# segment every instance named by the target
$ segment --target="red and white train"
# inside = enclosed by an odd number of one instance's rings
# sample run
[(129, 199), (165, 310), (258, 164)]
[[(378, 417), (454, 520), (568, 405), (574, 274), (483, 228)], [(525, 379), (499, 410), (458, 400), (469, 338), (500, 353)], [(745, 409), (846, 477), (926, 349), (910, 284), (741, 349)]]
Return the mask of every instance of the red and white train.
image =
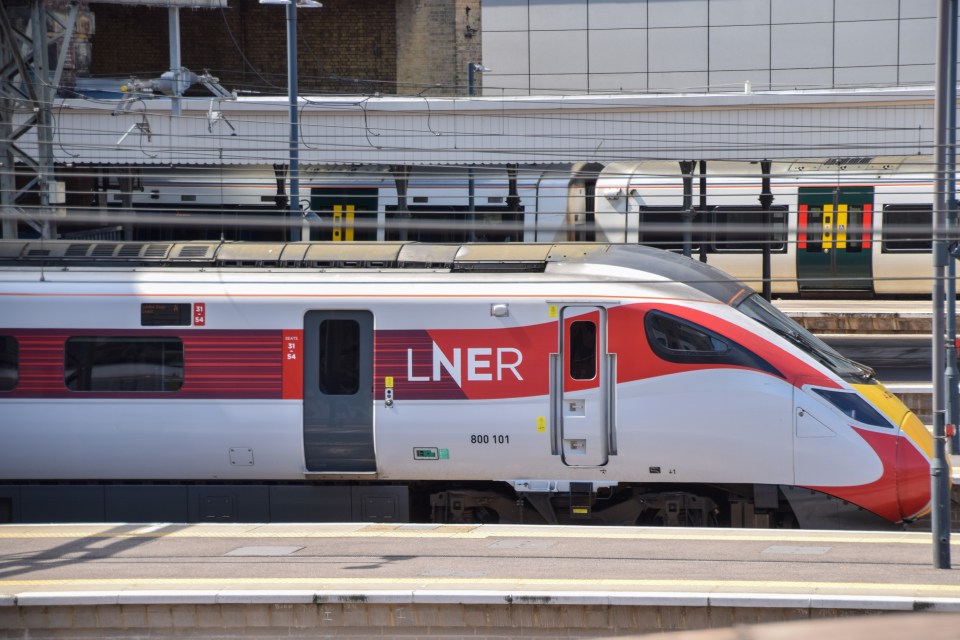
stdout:
[(894, 525), (921, 517), (929, 510), (932, 439), (924, 424), (862, 366), (849, 361), (776, 310), (742, 283), (696, 260), (646, 247), (607, 244), (181, 243), (0, 242), (0, 517), (10, 521), (340, 521), (520, 522), (835, 527)]

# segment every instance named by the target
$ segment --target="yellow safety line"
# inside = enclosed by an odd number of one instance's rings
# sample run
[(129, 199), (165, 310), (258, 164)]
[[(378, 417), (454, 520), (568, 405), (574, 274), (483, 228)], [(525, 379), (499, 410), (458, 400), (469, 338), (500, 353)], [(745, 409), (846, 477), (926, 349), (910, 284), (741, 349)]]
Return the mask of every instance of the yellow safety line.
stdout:
[[(0, 525), (0, 539), (113, 538), (237, 538), (241, 539), (298, 538), (438, 538), (479, 539), (502, 538), (573, 539), (677, 541), (828, 543), (928, 545), (932, 543), (931, 534), (922, 532), (793, 532), (779, 530), (691, 530), (611, 529), (534, 526), (439, 526), (435, 529), (406, 528), (401, 525), (371, 525), (358, 528), (323, 525), (307, 528), (280, 528), (268, 525), (173, 525), (148, 527), (127, 525), (78, 527), (74, 526)], [(951, 544), (960, 544), (960, 539), (952, 537)]]

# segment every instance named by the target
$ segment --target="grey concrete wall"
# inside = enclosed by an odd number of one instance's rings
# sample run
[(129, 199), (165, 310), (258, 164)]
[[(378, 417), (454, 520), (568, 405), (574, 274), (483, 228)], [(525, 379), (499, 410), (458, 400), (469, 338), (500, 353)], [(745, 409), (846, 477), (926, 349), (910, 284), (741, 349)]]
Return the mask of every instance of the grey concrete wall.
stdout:
[(713, 629), (798, 620), (823, 619), (882, 612), (883, 608), (873, 609), (768, 607), (764, 606), (720, 607), (577, 605), (523, 603), (492, 605), (414, 603), (288, 604), (263, 600), (244, 604), (149, 604), (66, 606), (22, 606), (0, 607), (0, 638), (75, 640), (111, 638), (197, 638), (212, 639), (243, 638), (249, 640), (276, 638), (348, 638), (355, 640), (396, 637), (413, 638), (537, 638), (541, 640), (616, 636), (631, 637), (667, 631)]

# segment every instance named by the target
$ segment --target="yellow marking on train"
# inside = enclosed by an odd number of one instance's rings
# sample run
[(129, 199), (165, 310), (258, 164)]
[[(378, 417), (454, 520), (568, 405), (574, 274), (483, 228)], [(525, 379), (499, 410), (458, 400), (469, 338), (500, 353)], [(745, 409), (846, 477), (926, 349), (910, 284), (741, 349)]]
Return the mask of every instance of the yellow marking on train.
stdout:
[(847, 244), (848, 204), (839, 204), (838, 208), (836, 226), (836, 249), (847, 249)]
[(883, 385), (878, 383), (864, 385), (856, 384), (850, 385), (861, 394), (872, 404), (887, 416), (894, 424), (899, 426), (904, 434), (930, 459), (934, 458), (933, 439), (925, 426), (896, 395), (892, 393)]
[(833, 248), (833, 205), (823, 205), (822, 230), (822, 247), (825, 251)]
[(159, 578), (144, 577), (128, 579), (115, 578), (60, 579), (42, 580), (20, 579), (0, 580), (0, 589), (36, 587), (47, 588), (55, 587), (86, 588), (122, 587), (128, 589), (136, 587), (191, 586), (282, 586), (288, 588), (310, 587), (316, 589), (332, 588), (384, 586), (428, 588), (449, 587), (517, 588), (522, 587), (535, 588), (554, 587), (564, 591), (574, 591), (589, 588), (607, 588), (613, 590), (663, 588), (669, 587), (680, 590), (696, 589), (718, 593), (730, 592), (734, 590), (757, 590), (781, 591), (794, 590), (825, 592), (888, 592), (898, 594), (929, 594), (960, 593), (960, 584), (932, 583), (928, 584), (916, 583), (818, 582), (762, 580), (660, 579), (581, 579), (561, 577), (555, 578), (406, 577), (402, 578), (295, 578), (288, 577)]
[(331, 241), (342, 241), (342, 229), (343, 209), (342, 205), (333, 205), (333, 219), (332, 236)]
[[(273, 525), (258, 524), (138, 525), (0, 525), (0, 539), (115, 538), (235, 538), (242, 539), (325, 538), (447, 538), (470, 539), (513, 538), (522, 537), (537, 538), (657, 541), (768, 542), (930, 545), (931, 535), (925, 532), (851, 532), (819, 531), (801, 532), (784, 530), (654, 529), (613, 527), (606, 529), (591, 527), (564, 527), (537, 525), (442, 525), (352, 524), (320, 524), (308, 527), (277, 524)], [(960, 545), (960, 538), (953, 537), (951, 544)]]

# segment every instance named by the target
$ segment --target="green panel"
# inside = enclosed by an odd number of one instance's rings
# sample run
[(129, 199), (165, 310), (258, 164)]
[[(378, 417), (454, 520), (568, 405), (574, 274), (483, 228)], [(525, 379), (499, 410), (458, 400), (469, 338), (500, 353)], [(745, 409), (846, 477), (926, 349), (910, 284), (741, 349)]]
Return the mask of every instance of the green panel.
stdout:
[[(798, 203), (808, 207), (806, 227), (798, 229), (798, 239), (806, 235), (806, 246), (797, 245), (797, 271), (800, 290), (872, 290), (872, 242), (864, 243), (864, 238), (872, 239), (872, 229), (864, 227), (863, 219), (865, 206), (873, 207), (873, 187), (851, 187), (841, 188), (800, 188)], [(841, 225), (840, 211), (844, 204), (847, 209), (846, 225)]]
[[(377, 237), (378, 189), (374, 187), (313, 187), (311, 191), (310, 208), (320, 216), (322, 223), (317, 228), (311, 231), (311, 240), (331, 241), (332, 240), (375, 241)], [(354, 211), (353, 223), (349, 224), (344, 214), (351, 205)], [(335, 212), (339, 206), (340, 218), (335, 221)]]

